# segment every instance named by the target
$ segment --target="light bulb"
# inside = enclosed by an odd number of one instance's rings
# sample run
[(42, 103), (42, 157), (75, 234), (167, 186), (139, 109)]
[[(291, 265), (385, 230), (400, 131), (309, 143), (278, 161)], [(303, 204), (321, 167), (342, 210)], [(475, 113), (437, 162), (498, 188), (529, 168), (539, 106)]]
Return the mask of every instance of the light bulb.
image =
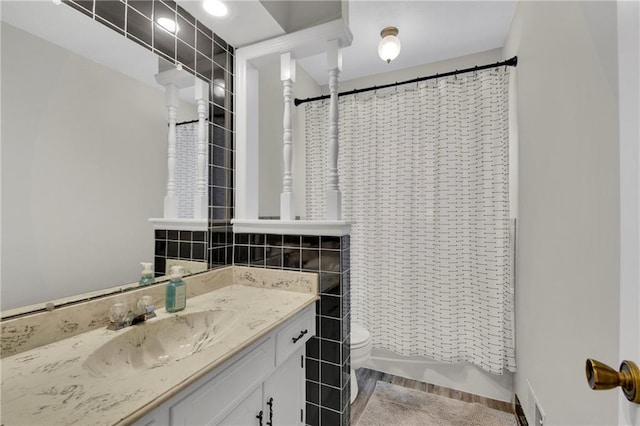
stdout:
[(157, 20), (158, 25), (159, 25), (166, 30), (172, 33), (176, 33), (180, 30), (179, 27), (174, 20), (164, 17), (159, 17)]
[(383, 29), (381, 33), (382, 39), (379, 44), (378, 49), (378, 53), (381, 59), (389, 63), (396, 58), (399, 54), (401, 49), (401, 45), (400, 41), (397, 36), (398, 32), (397, 28), (393, 27), (388, 27)]
[(380, 42), (378, 48), (378, 53), (381, 59), (382, 59), (388, 63), (395, 59), (399, 55), (401, 47), (400, 40), (396, 36), (390, 35), (383, 38)]
[(218, 0), (203, 0), (203, 7), (207, 13), (217, 17), (223, 17), (227, 15), (228, 11), (227, 7), (222, 1)]

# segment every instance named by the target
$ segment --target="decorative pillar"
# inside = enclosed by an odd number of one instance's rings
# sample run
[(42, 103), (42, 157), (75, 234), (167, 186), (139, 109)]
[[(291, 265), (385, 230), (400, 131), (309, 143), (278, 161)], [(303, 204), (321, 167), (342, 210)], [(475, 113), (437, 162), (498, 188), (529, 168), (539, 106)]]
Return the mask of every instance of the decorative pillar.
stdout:
[(284, 109), (283, 122), (283, 154), (284, 164), (283, 189), (281, 194), (280, 211), (281, 220), (295, 220), (295, 197), (293, 191), (292, 167), (293, 139), (292, 90), (293, 83), (295, 83), (296, 73), (296, 63), (295, 59), (291, 58), (291, 52), (281, 54), (281, 80), (283, 84)]
[(206, 175), (207, 159), (207, 151), (206, 147), (207, 137), (207, 116), (209, 91), (208, 90), (208, 84), (197, 78), (195, 80), (195, 98), (197, 105), (198, 122), (197, 143), (197, 148), (196, 153), (197, 157), (196, 166), (196, 187), (194, 205), (194, 219), (208, 219), (208, 204)]
[(327, 184), (326, 203), (326, 220), (341, 220), (341, 194), (339, 188), (338, 161), (339, 139), (339, 131), (338, 126), (339, 122), (338, 99), (338, 80), (342, 65), (342, 54), (340, 44), (340, 40), (332, 40), (327, 43), (327, 66), (329, 74), (330, 103), (329, 108), (329, 127)]
[(167, 192), (164, 201), (164, 218), (178, 218), (178, 199), (176, 193), (175, 168), (176, 162), (176, 124), (178, 97), (178, 87), (172, 84), (165, 85), (165, 101), (168, 113), (169, 132), (168, 133), (168, 171)]

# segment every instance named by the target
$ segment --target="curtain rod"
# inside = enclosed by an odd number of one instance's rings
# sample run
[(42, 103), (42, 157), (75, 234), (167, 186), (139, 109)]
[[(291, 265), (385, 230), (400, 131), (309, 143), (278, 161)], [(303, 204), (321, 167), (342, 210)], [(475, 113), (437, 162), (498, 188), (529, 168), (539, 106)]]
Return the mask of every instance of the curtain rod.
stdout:
[(188, 124), (197, 123), (200, 121), (197, 119), (195, 120), (185, 121), (177, 123), (175, 124), (177, 125), (181, 125)]
[[(516, 56), (504, 61), (459, 70), (417, 78), (409, 80), (360, 89), (356, 89), (344, 92), (338, 93), (338, 97), (369, 91), (391, 87), (444, 77), (470, 72), (503, 66), (511, 66), (515, 67), (517, 64), (517, 56)], [(301, 99), (295, 98), (294, 103), (296, 107), (301, 104), (330, 98), (330, 95), (324, 95), (316, 97)]]

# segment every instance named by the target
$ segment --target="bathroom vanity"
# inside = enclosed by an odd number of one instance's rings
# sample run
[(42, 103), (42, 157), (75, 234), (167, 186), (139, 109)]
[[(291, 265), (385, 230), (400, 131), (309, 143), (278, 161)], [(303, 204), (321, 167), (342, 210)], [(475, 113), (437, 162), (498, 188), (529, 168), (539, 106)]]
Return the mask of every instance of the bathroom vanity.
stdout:
[[(304, 420), (305, 392), (305, 343), (315, 332), (315, 302), (317, 298), (317, 275), (301, 273), (232, 267), (191, 277), (187, 285), (202, 290), (202, 294), (189, 296), (186, 310), (172, 315), (158, 308), (156, 318), (116, 331), (101, 327), (2, 358), (2, 423), (6, 425), (19, 424), (136, 424), (141, 425), (176, 424), (302, 424)], [(225, 284), (218, 281), (213, 285), (210, 277), (217, 274), (231, 279)], [(20, 318), (23, 323), (12, 325), (17, 331), (31, 327)], [(11, 321), (3, 321), (3, 336), (8, 332)], [(46, 323), (48, 316), (55, 311), (39, 314)], [(135, 292), (159, 291), (144, 288)]]
[(137, 425), (199, 425), (212, 424), (235, 425), (253, 425), (268, 424), (289, 425), (304, 424), (305, 391), (304, 386), (304, 344), (310, 336), (311, 330), (315, 330), (315, 307), (311, 305), (257, 342), (205, 376), (135, 423)]

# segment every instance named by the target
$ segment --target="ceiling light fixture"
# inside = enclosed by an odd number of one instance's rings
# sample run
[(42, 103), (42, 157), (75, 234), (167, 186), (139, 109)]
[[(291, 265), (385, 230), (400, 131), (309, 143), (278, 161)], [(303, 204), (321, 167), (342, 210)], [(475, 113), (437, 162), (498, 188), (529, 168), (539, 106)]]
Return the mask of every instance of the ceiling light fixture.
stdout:
[(222, 17), (226, 16), (228, 12), (228, 8), (222, 1), (218, 0), (203, 0), (203, 7), (206, 12), (216, 17)]
[(401, 49), (401, 45), (400, 41), (397, 36), (398, 34), (398, 29), (395, 27), (386, 27), (381, 31), (381, 35), (382, 39), (379, 44), (378, 49), (378, 53), (381, 59), (389, 63), (396, 58), (399, 54)]
[(157, 20), (158, 25), (162, 27), (164, 29), (171, 33), (175, 33), (179, 32), (180, 28), (179, 27), (174, 20), (164, 17), (158, 17)]
[(224, 97), (225, 93), (225, 81), (222, 79), (217, 78), (213, 80), (213, 94), (217, 97), (221, 98)]

